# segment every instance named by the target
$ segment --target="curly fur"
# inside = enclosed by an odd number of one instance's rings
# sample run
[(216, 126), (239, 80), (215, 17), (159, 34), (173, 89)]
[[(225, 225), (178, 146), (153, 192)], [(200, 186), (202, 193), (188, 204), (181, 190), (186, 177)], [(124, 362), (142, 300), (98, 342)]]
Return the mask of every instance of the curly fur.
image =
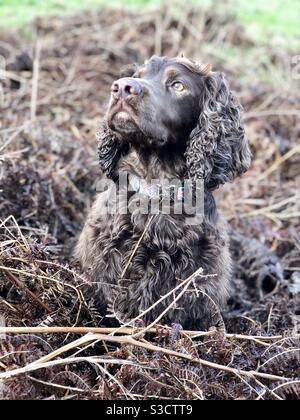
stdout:
[(201, 112), (197, 125), (192, 132), (189, 141), (187, 149), (185, 154), (190, 177), (196, 179), (204, 179), (208, 189), (214, 189), (220, 185), (232, 180), (243, 173), (249, 168), (251, 159), (247, 139), (245, 135), (242, 117), (242, 109), (236, 98), (230, 90), (224, 75), (217, 73), (212, 73), (206, 77), (204, 85), (204, 91), (201, 100)]
[[(198, 269), (203, 268), (205, 277), (199, 277), (196, 282), (198, 288), (210, 296), (221, 309), (227, 300), (230, 288), (231, 268), (228, 231), (226, 223), (218, 212), (212, 193), (213, 189), (243, 173), (250, 165), (250, 152), (243, 128), (241, 107), (229, 88), (223, 74), (211, 72), (207, 75), (200, 75), (203, 88), (199, 99), (200, 105), (200, 114), (196, 126), (191, 127), (185, 147), (175, 147), (158, 150), (151, 146), (147, 148), (138, 147), (130, 138), (122, 138), (110, 129), (105, 120), (99, 134), (99, 154), (100, 164), (105, 176), (115, 181), (121, 173), (127, 173), (146, 179), (157, 179), (172, 180), (176, 177), (205, 180), (205, 215), (202, 223), (198, 225), (186, 225), (182, 216), (161, 213), (154, 216), (126, 272), (125, 278), (121, 278), (121, 274), (143, 232), (149, 216), (136, 211), (131, 214), (105, 214), (101, 211), (109, 199), (109, 191), (99, 194), (89, 214), (78, 244), (77, 253), (84, 268), (96, 284), (96, 292), (101, 312), (106, 313), (109, 309), (117, 319), (134, 318)], [(164, 317), (162, 321), (169, 324), (175, 322), (187, 328), (209, 328), (213, 321), (213, 315), (205, 295), (197, 293), (194, 289), (187, 292), (172, 309)], [(172, 301), (173, 295), (144, 316), (145, 321), (153, 321)], [(122, 200), (126, 203), (121, 191), (119, 191)]]
[(106, 174), (108, 178), (115, 180), (117, 179), (117, 175), (115, 171), (117, 164), (123, 153), (125, 153), (124, 146), (123, 147), (120, 141), (107, 126), (104, 122), (100, 131), (99, 129), (98, 136), (98, 143), (99, 145), (98, 150), (98, 154), (100, 166), (102, 171)]

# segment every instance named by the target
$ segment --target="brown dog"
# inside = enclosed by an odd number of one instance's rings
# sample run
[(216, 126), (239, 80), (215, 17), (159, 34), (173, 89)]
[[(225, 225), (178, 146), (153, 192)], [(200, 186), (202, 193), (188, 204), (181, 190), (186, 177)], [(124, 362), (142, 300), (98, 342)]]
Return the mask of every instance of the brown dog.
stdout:
[[(169, 323), (176, 322), (187, 328), (203, 329), (210, 327), (212, 320), (211, 299), (221, 308), (228, 297), (231, 274), (231, 263), (227, 225), (216, 208), (213, 192), (218, 186), (232, 180), (247, 170), (250, 164), (251, 156), (243, 125), (241, 107), (229, 88), (225, 76), (184, 58), (171, 58), (154, 56), (145, 65), (128, 67), (122, 78), (112, 84), (110, 104), (99, 137), (99, 157), (104, 176), (113, 181), (108, 190), (99, 194), (87, 220), (79, 241), (77, 252), (83, 267), (97, 285), (96, 295), (103, 314), (110, 308), (117, 317), (133, 318), (146, 311), (144, 321), (153, 321), (173, 301), (179, 290), (148, 311), (154, 303), (202, 267), (203, 273), (165, 315), (162, 322)], [(173, 180), (200, 182), (203, 186), (203, 219), (198, 223), (189, 223), (187, 213), (177, 214), (174, 209), (177, 202), (184, 200), (185, 189), (171, 197), (171, 211), (167, 214), (160, 210), (154, 214), (146, 214), (138, 206), (132, 211), (124, 212), (124, 207), (131, 207), (118, 180), (125, 174), (132, 197), (150, 196), (148, 187), (154, 179), (159, 182), (154, 185), (172, 184)], [(107, 212), (113, 190), (118, 192), (118, 199), (123, 205), (114, 212)]]

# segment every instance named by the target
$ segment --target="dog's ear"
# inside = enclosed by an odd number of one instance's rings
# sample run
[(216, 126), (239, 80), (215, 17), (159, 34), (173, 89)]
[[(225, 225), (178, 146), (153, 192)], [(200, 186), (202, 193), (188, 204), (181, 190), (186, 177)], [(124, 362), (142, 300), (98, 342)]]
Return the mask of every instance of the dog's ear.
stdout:
[(132, 77), (134, 74), (138, 69), (139, 65), (137, 63), (133, 63), (122, 67), (120, 71), (120, 78), (128, 77)]
[(117, 164), (122, 155), (124, 155), (127, 151), (126, 147), (128, 147), (125, 143), (120, 141), (117, 137), (109, 128), (105, 122), (104, 122), (101, 127), (97, 134), (98, 144), (98, 154), (100, 166), (102, 170), (106, 175), (109, 178), (116, 181), (118, 176), (116, 170)]
[(207, 76), (203, 76), (203, 90), (200, 101), (200, 115), (197, 125), (191, 134), (187, 144), (186, 157), (188, 172), (191, 179), (203, 179), (205, 186), (209, 189), (214, 189), (228, 181), (232, 181), (236, 177), (242, 174), (249, 168), (251, 161), (251, 153), (249, 147), (248, 141), (245, 134), (242, 117), (242, 108), (237, 99), (230, 90), (224, 75), (220, 73), (210, 72)]

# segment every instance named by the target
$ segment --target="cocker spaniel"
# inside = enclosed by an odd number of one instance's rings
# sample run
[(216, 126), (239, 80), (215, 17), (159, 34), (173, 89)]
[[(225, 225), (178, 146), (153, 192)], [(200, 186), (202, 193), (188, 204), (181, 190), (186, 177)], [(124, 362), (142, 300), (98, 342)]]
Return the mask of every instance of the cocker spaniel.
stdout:
[[(155, 320), (163, 313), (160, 321), (168, 324), (176, 322), (186, 328), (205, 329), (212, 325), (212, 302), (221, 309), (229, 296), (232, 268), (227, 224), (217, 209), (213, 194), (216, 188), (244, 173), (250, 165), (251, 155), (243, 124), (243, 114), (241, 106), (229, 87), (224, 74), (212, 71), (208, 65), (201, 65), (182, 57), (171, 58), (154, 56), (143, 65), (128, 66), (112, 85), (110, 103), (99, 136), (99, 158), (105, 181), (111, 180), (106, 190), (99, 193), (87, 219), (77, 247), (77, 253), (83, 267), (96, 285), (95, 297), (103, 314), (110, 310), (117, 319), (133, 319), (141, 314), (146, 323)], [(196, 190), (202, 186), (203, 216), (195, 223), (195, 213), (176, 210), (189, 195), (195, 203)], [(169, 211), (163, 211), (161, 207), (152, 212), (149, 205), (146, 212), (142, 200), (162, 200), (164, 186), (168, 185), (170, 191), (174, 185), (174, 179), (183, 183), (169, 197)], [(187, 279), (193, 280), (185, 292), (180, 294), (182, 282)], [(118, 206), (110, 206), (112, 201), (118, 202)], [(190, 181), (189, 191), (185, 181)], [(198, 275), (192, 276), (200, 268)]]

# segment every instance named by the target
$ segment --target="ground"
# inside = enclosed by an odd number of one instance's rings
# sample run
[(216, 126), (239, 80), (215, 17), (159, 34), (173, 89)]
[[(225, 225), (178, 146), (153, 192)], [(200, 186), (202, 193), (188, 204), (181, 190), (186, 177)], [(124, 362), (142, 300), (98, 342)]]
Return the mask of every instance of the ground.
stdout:
[[(300, 233), (300, 174), (299, 123), (300, 105), (297, 37), (291, 34), (269, 36), (259, 43), (229, 9), (191, 7), (182, 5), (174, 10), (164, 8), (147, 12), (111, 10), (79, 13), (75, 16), (37, 19), (30, 27), (32, 36), (24, 38), (22, 30), (1, 32), (0, 37), (1, 118), (0, 125), (0, 317), (7, 327), (25, 327), (27, 333), (0, 337), (0, 384), (4, 398), (103, 399), (187, 398), (192, 399), (299, 399)], [(255, 281), (246, 283), (241, 275), (234, 278), (235, 290), (224, 314), (216, 313), (216, 325), (196, 339), (191, 332), (182, 332), (180, 326), (157, 327), (133, 340), (127, 329), (110, 336), (94, 305), (88, 275), (84, 275), (72, 257), (72, 249), (94, 195), (94, 186), (99, 176), (95, 135), (106, 106), (110, 84), (117, 77), (120, 66), (135, 61), (142, 61), (153, 54), (175, 55), (180, 51), (199, 61), (212, 63), (214, 69), (225, 71), (245, 110), (245, 123), (254, 157), (251, 169), (240, 179), (218, 191), (218, 204), (231, 224), (248, 237), (257, 239), (274, 251), (284, 269), (284, 280), (264, 287)], [(78, 338), (73, 329), (71, 335), (48, 329), (60, 326), (66, 330), (73, 327), (101, 327), (101, 335)], [(45, 328), (42, 335), (30, 327)], [(136, 328), (145, 326), (138, 321)]]

